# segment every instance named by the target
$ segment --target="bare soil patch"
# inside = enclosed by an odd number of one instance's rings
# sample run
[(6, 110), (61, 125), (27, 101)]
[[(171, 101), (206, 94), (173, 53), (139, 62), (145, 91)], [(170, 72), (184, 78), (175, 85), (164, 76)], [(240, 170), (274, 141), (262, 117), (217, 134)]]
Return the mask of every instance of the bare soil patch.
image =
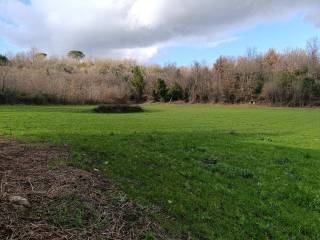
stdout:
[[(84, 171), (65, 164), (51, 168), (53, 162), (60, 160), (68, 161), (68, 150), (55, 147), (36, 146), (17, 141), (0, 138), (0, 239), (43, 239), (47, 240), (72, 239), (169, 239), (163, 231), (147, 217), (147, 210), (140, 208), (126, 199), (125, 195), (120, 192), (110, 183), (97, 174)], [(12, 201), (16, 196), (28, 201), (30, 205)]]

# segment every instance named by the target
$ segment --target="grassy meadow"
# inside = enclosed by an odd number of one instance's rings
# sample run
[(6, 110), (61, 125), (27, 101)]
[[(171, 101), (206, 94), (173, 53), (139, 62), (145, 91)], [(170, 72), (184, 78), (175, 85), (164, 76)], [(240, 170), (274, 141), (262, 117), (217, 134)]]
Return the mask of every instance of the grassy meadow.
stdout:
[(204, 105), (143, 105), (146, 111), (142, 113), (118, 114), (97, 114), (92, 112), (92, 106), (53, 106), (47, 107), (25, 106), (0, 106), (0, 134), (28, 141), (61, 145), (67, 145), (71, 148), (73, 162), (78, 166), (90, 170), (97, 169), (126, 193), (127, 197), (144, 207), (161, 209), (161, 213), (155, 213), (153, 217), (171, 232), (177, 238), (190, 239), (320, 239), (320, 109), (257, 108)]

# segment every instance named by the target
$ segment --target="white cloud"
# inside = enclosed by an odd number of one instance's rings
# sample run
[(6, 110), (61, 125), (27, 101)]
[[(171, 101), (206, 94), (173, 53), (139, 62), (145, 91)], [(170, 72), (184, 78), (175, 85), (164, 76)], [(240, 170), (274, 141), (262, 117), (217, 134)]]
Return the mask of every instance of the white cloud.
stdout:
[[(91, 56), (129, 57), (144, 60), (149, 58), (156, 54), (161, 47), (176, 44), (184, 44), (191, 41), (204, 43), (212, 46), (233, 40), (232, 36), (227, 36), (225, 40), (220, 38), (224, 33), (242, 27), (253, 25), (258, 22), (287, 16), (301, 10), (313, 7), (317, 0), (228, 0), (146, 0), (31, 0), (32, 5), (26, 5), (17, 0), (0, 0), (0, 14), (6, 21), (0, 21), (1, 37), (7, 38), (10, 42), (22, 47), (34, 46), (50, 54), (63, 54), (70, 49), (81, 49)], [(310, 14), (309, 19), (320, 25), (320, 19)]]
[(140, 61), (144, 61), (151, 58), (157, 53), (159, 48), (156, 46), (152, 47), (148, 47), (134, 48), (125, 48), (110, 50), (107, 51), (105, 55), (115, 58), (122, 57), (120, 58), (132, 59)]

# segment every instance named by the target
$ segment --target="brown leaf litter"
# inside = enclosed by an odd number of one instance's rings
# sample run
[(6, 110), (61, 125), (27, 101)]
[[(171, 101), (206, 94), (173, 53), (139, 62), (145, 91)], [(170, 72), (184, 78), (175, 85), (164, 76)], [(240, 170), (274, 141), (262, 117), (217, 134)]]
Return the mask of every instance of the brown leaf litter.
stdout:
[(96, 239), (127, 239), (146, 239), (149, 233), (156, 239), (168, 239), (165, 232), (147, 217), (146, 210), (140, 208), (128, 200), (109, 182), (97, 174), (84, 171), (67, 165), (63, 165), (53, 169), (48, 167), (52, 162), (58, 159), (68, 160), (68, 150), (55, 147), (37, 146), (17, 141), (0, 138), (0, 240), (8, 239), (25, 240)]

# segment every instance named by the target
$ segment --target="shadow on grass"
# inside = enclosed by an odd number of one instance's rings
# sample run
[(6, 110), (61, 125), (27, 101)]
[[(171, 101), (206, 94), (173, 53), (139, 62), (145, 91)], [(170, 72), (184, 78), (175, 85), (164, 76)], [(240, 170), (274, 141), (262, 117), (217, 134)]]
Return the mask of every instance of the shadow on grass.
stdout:
[(73, 165), (90, 170), (99, 169), (100, 173), (114, 182), (142, 207), (160, 206), (164, 215), (171, 217), (171, 221), (163, 221), (161, 216), (155, 216), (166, 228), (183, 236), (190, 235), (197, 239), (208, 239), (221, 238), (225, 239), (244, 238), (260, 239), (265, 238), (300, 238), (320, 239), (320, 199), (318, 189), (319, 184), (320, 150), (316, 150), (279, 146), (267, 139), (273, 136), (262, 133), (248, 134), (233, 132), (202, 131), (190, 132), (159, 132), (119, 134), (110, 133), (92, 134), (86, 133), (70, 134), (55, 132), (48, 135), (28, 135), (33, 139), (51, 142), (55, 144), (68, 144), (73, 152)]
[[(15, 112), (18, 108), (20, 113), (24, 113), (22, 112), (28, 113), (32, 112), (45, 113), (57, 113), (70, 114), (79, 113), (94, 114), (98, 114), (93, 110), (95, 109), (97, 105), (74, 106), (72, 105), (58, 105), (40, 106), (20, 105), (4, 105), (2, 106), (7, 108), (5, 110), (6, 112), (10, 111)], [(142, 114), (140, 113), (147, 114), (156, 113), (166, 111), (161, 109), (148, 108), (148, 106), (142, 106), (144, 105), (140, 106), (142, 107), (144, 111), (143, 112), (121, 113), (122, 114), (131, 114), (129, 115), (138, 114)], [(106, 115), (109, 115), (118, 114), (120, 113), (106, 113)]]

